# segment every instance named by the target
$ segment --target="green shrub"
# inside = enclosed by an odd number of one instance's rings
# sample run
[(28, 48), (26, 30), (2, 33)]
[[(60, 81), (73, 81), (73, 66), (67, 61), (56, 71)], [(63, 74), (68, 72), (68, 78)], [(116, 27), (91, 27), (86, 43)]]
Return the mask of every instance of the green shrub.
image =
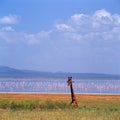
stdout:
[(0, 108), (4, 109), (9, 108), (9, 101), (7, 101), (1, 100), (0, 103)]
[(0, 108), (4, 109), (8, 108), (13, 109), (30, 109), (31, 110), (37, 108), (38, 104), (39, 106), (39, 101), (34, 101), (36, 100), (32, 101), (31, 100), (27, 101), (29, 100), (16, 102), (14, 101), (6, 101), (2, 100), (1, 102), (0, 100)]
[(43, 109), (61, 109), (70, 108), (70, 104), (69, 106), (66, 102), (54, 102), (50, 100), (48, 101), (47, 101), (43, 104), (40, 105), (40, 108)]
[(26, 101), (22, 101), (21, 103), (21, 107), (22, 105), (24, 109), (30, 109), (31, 110), (37, 108), (39, 105), (39, 101), (34, 101), (36, 100), (32, 101), (28, 100)]
[(53, 103), (55, 102), (50, 101), (46, 101), (45, 103), (40, 105), (40, 108), (43, 109), (56, 109), (58, 107)]
[(9, 108), (14, 110), (15, 108), (15, 110), (18, 109), (27, 109), (32, 110), (37, 108), (44, 109), (59, 109), (72, 108), (72, 106), (63, 101), (59, 102), (55, 102), (50, 100), (48, 100), (43, 103), (41, 103), (37, 100), (31, 100), (17, 101), (6, 101), (2, 100), (1, 102), (0, 100), (0, 108), (4, 109)]

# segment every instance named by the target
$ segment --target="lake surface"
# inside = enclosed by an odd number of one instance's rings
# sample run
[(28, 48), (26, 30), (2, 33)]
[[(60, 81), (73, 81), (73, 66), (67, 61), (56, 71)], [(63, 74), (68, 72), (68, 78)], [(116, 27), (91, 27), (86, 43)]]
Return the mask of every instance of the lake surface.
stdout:
[[(30, 79), (9, 79), (4, 79), (0, 78), (0, 92), (31, 92), (48, 93), (70, 93), (70, 89), (67, 85), (67, 78), (56, 78), (58, 79), (52, 78), (48, 78)], [(99, 79), (95, 78), (97, 79), (74, 79), (74, 81), (73, 85), (75, 93), (86, 93), (107, 94), (120, 94), (120, 79)]]

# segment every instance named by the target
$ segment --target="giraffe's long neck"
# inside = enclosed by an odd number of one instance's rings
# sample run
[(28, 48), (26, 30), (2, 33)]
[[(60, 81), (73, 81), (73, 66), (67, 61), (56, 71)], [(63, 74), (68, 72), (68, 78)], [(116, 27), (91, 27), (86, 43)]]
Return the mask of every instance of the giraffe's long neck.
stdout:
[(70, 87), (71, 91), (71, 94), (72, 104), (75, 100), (76, 102), (76, 100), (73, 87), (71, 83)]
[(71, 93), (71, 100), (72, 98), (71, 104), (75, 105), (73, 106), (78, 106), (77, 101), (75, 96), (74, 91), (72, 84), (70, 85)]

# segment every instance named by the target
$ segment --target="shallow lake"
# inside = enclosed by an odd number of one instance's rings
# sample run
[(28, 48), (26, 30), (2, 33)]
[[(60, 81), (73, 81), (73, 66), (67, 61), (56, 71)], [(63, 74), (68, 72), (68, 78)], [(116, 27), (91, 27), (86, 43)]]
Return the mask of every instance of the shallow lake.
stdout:
[[(70, 89), (67, 85), (67, 78), (49, 78), (29, 79), (19, 79), (21, 78), (13, 79), (7, 79), (3, 78), (5, 79), (0, 79), (0, 92), (31, 92), (48, 93), (70, 93)], [(92, 93), (109, 94), (120, 94), (120, 80), (118, 79), (100, 79), (94, 78), (96, 79), (74, 79), (73, 88), (74, 86), (74, 91), (77, 93)]]

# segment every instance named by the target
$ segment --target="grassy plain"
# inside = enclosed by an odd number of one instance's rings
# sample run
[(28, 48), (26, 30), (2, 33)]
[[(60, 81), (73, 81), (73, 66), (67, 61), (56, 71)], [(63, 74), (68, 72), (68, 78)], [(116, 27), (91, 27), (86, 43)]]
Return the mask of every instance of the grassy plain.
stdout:
[[(77, 94), (76, 96), (79, 106), (78, 108), (71, 107), (70, 102), (71, 101), (70, 94), (15, 94), (5, 93), (1, 93), (0, 96), (0, 104), (5, 106), (1, 107), (0, 108), (0, 120), (120, 120), (120, 95), (94, 95), (86, 94), (88, 95), (81, 94)], [(24, 106), (23, 109), (20, 105)], [(8, 107), (3, 107), (6, 106)]]

